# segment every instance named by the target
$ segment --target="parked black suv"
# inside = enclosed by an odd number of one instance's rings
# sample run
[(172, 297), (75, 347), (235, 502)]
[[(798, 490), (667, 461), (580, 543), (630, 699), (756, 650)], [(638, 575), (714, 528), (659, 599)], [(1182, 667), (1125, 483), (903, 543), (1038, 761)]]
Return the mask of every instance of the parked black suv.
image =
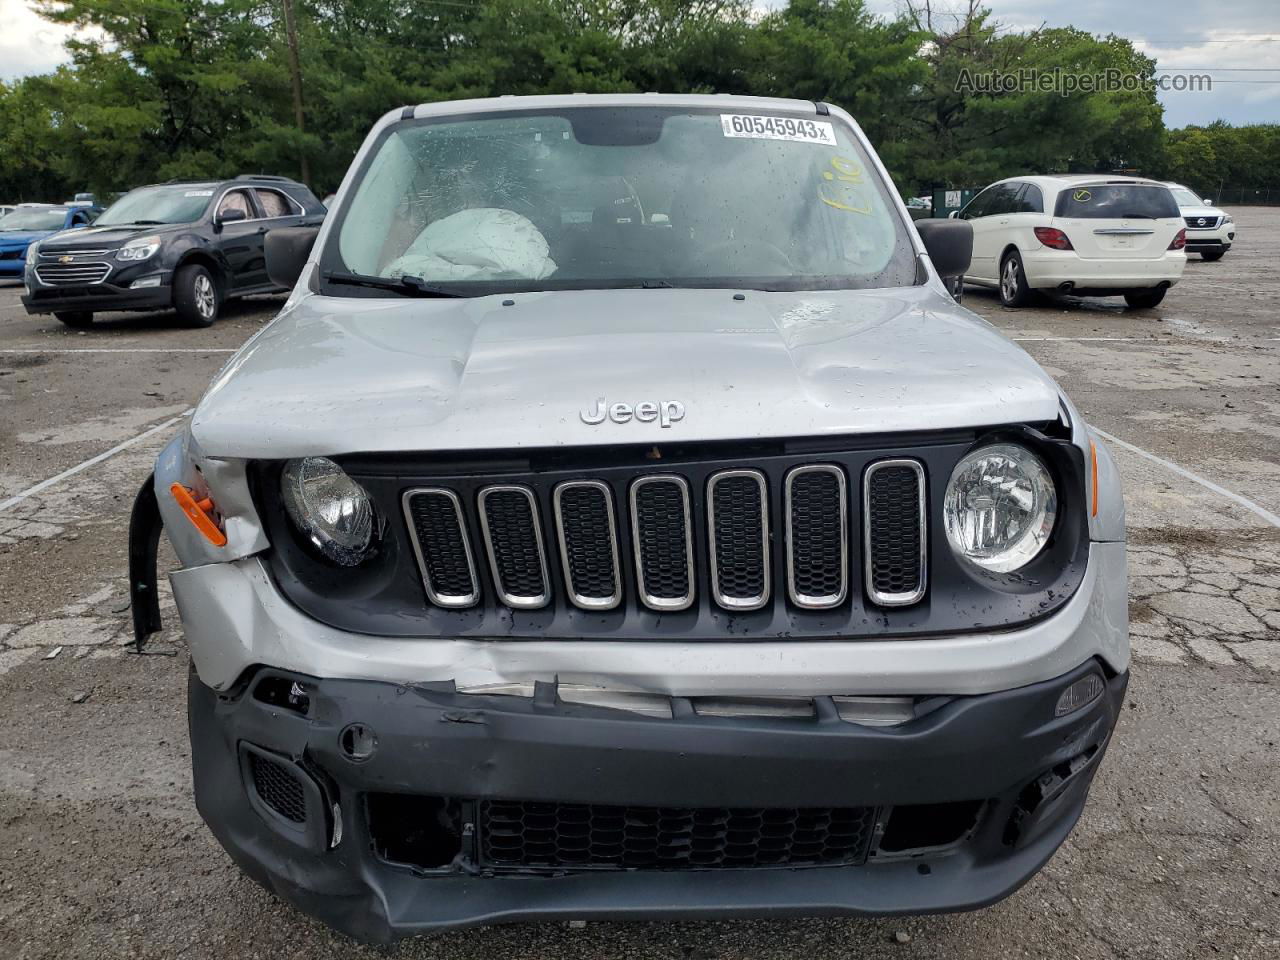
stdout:
[(182, 320), (195, 327), (212, 325), (222, 305), (228, 298), (281, 290), (267, 276), (264, 257), (264, 234), (277, 227), (310, 226), (321, 224), (326, 210), (306, 186), (284, 177), (249, 175), (223, 181), (174, 182), (137, 188), (121, 197), (88, 228), (54, 235), (29, 248), (24, 276), (27, 293), (22, 299), (29, 314), (52, 314), (69, 327), (88, 327), (95, 311), (174, 309)]

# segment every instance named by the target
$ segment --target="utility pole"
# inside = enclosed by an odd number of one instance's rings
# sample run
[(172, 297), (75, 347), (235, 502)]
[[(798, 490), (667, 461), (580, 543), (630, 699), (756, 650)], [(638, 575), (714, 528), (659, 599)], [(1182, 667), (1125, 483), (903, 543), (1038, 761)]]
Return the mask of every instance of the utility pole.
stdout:
[[(288, 51), (289, 68), (291, 81), (295, 123), (299, 133), (305, 133), (298, 37), (293, 7), (293, 0), (282, 0)], [(309, 186), (311, 179), (308, 159), (304, 148), (300, 153), (299, 161), (302, 181)]]

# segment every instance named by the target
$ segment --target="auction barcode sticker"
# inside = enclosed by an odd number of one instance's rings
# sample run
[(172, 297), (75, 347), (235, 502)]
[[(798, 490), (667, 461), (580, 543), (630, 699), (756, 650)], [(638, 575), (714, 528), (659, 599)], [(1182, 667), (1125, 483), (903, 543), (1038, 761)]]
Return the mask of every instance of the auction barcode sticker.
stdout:
[(752, 115), (721, 114), (722, 134), (727, 137), (782, 140), (837, 145), (832, 123), (824, 121), (815, 121), (801, 118)]

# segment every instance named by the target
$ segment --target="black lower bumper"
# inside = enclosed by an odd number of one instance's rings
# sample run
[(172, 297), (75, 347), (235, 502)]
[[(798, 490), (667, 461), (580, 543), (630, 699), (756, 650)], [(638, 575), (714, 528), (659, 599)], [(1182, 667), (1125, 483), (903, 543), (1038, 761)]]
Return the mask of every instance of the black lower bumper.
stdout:
[[(1099, 664), (1089, 662), (1062, 678), (1011, 691), (932, 703), (915, 719), (891, 728), (847, 723), (818, 699), (811, 719), (722, 718), (697, 715), (673, 702), (673, 717), (661, 719), (558, 701), (553, 685), (540, 685), (533, 698), (464, 696), (445, 688), (309, 678), (260, 670), (236, 696), (219, 696), (191, 675), (189, 705), (196, 802), (215, 836), (247, 873), (288, 901), (354, 937), (375, 942), (446, 927), (515, 920), (795, 916), (945, 912), (983, 907), (1008, 895), (1033, 875), (1061, 844), (1077, 820), (1121, 707), (1128, 675), (1105, 679), (1100, 697), (1062, 717), (1054, 715), (1064, 689), (1089, 674), (1105, 677)], [(716, 869), (505, 868), (489, 858), (482, 812), (495, 799), (526, 801), (537, 816), (561, 805), (613, 805), (627, 817), (640, 808), (765, 808), (822, 808), (863, 809), (872, 828), (856, 858), (838, 865), (737, 867)], [(389, 854), (389, 848), (432, 850), (433, 830), (454, 845), (434, 860)], [(383, 818), (387, 796), (411, 812), (422, 797), (422, 817)], [(419, 844), (387, 842), (388, 832), (399, 829)]]
[(99, 312), (168, 309), (172, 304), (172, 289), (168, 284), (136, 290), (111, 284), (96, 284), (79, 287), (37, 287), (21, 298), (28, 314), (41, 314), (69, 312)]

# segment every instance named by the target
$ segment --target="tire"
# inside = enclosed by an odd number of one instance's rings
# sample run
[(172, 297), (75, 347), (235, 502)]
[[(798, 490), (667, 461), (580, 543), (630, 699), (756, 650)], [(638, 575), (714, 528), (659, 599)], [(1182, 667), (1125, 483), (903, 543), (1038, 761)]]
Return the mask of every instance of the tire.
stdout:
[(92, 326), (93, 320), (93, 313), (86, 311), (75, 311), (71, 312), (54, 312), (55, 318), (68, 327), (78, 329), (83, 329)]
[(1001, 264), (999, 291), (1001, 301), (1004, 306), (1012, 308), (1025, 307), (1033, 301), (1033, 292), (1028, 284), (1020, 254), (1015, 249), (1005, 257)]
[(173, 287), (173, 305), (182, 323), (192, 327), (207, 327), (213, 324), (217, 318), (221, 304), (221, 298), (216, 280), (207, 268), (199, 264), (189, 264), (179, 269), (175, 276)]
[(1225, 255), (1225, 251), (1218, 250), (1220, 251), (1207, 251), (1201, 252), (1201, 256), (1204, 261), (1212, 262), (1220, 260)]
[(1124, 294), (1124, 298), (1129, 307), (1137, 309), (1146, 309), (1153, 308), (1161, 303), (1165, 296), (1167, 288), (1155, 288), (1157, 289), (1132, 291)]

